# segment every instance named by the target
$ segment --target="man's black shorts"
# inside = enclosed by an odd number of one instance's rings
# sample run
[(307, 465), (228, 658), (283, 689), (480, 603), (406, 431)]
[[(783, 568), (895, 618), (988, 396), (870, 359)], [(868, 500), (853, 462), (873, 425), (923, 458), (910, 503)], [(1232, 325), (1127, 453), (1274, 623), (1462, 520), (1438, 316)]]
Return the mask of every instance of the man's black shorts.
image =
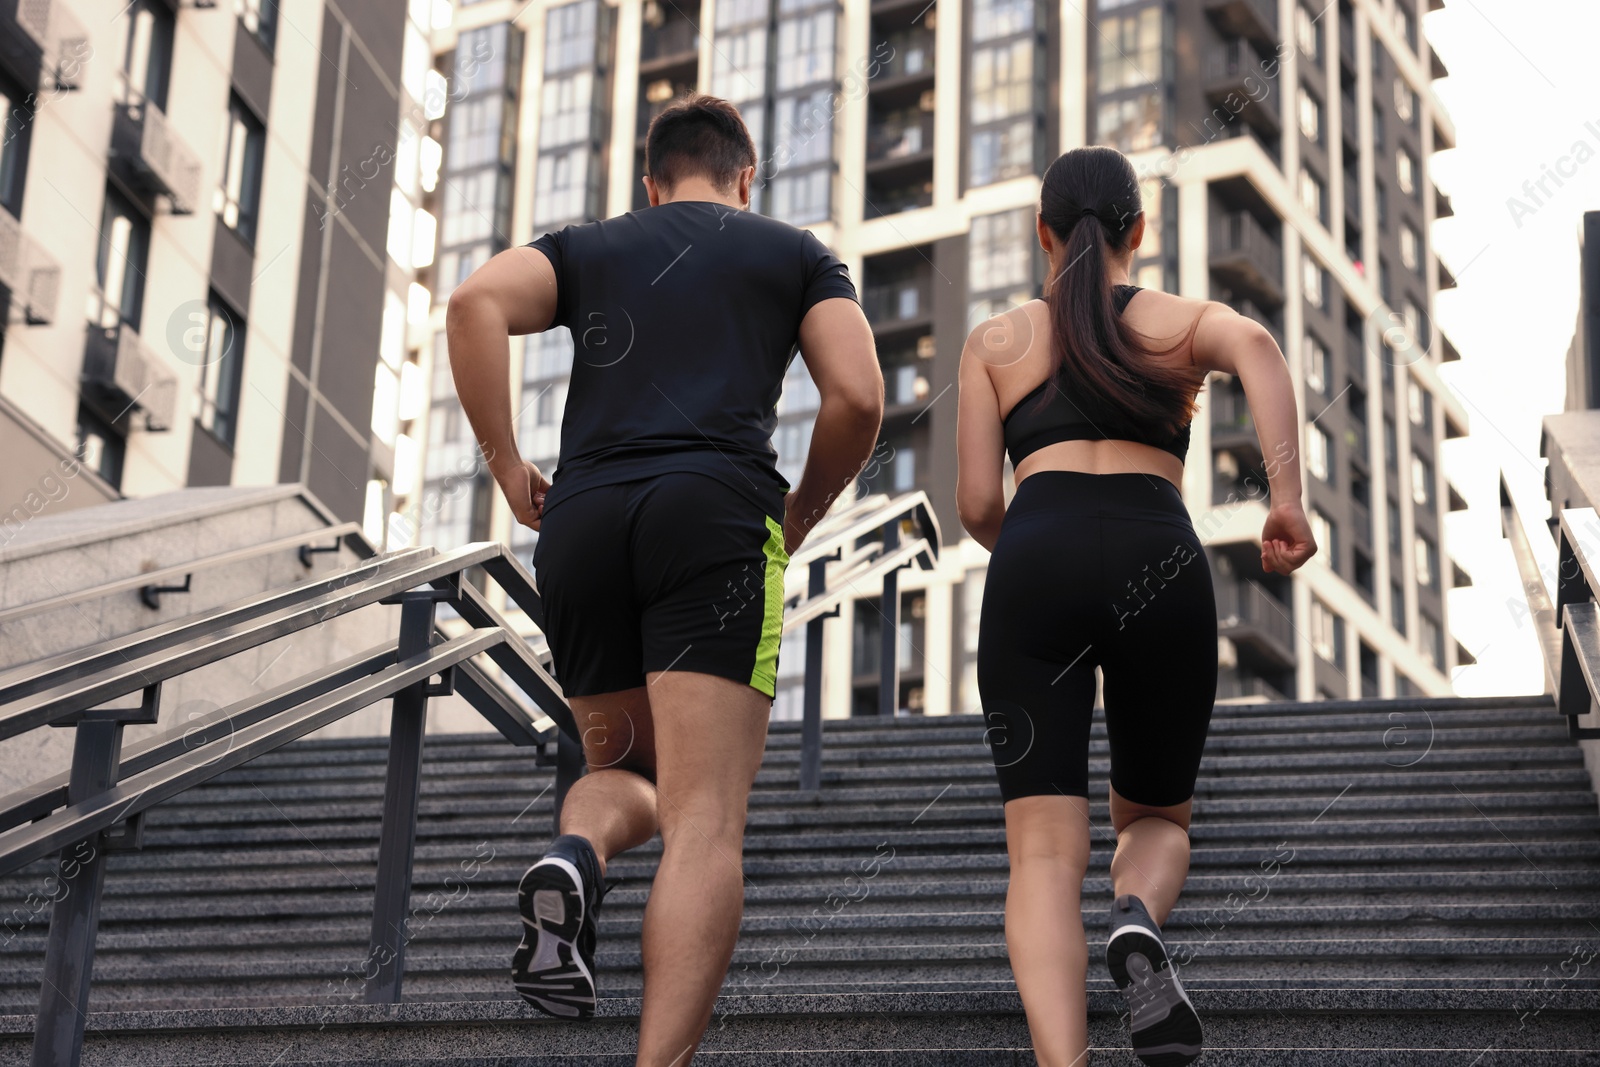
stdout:
[(744, 495), (711, 476), (676, 471), (646, 479), (588, 488), (545, 511), (533, 561), (558, 682), (567, 696), (589, 696), (644, 686), (647, 673), (668, 670), (707, 673), (750, 685), (769, 697), (774, 695), (786, 557), (781, 524)]

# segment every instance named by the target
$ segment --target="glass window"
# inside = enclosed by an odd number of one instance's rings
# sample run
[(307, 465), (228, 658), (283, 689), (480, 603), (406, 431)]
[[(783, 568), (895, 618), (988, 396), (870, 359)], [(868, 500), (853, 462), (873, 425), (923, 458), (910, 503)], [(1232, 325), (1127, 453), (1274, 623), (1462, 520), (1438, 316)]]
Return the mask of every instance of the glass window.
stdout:
[(275, 41), (275, 32), (278, 19), (278, 0), (235, 0), (235, 11), (248, 32), (254, 35), (269, 52), (273, 49)]
[[(452, 176), (444, 181), (443, 208), (439, 243), (444, 246), (453, 246), (487, 239), (494, 234), (499, 172), (492, 168), (477, 172)], [(541, 156), (536, 189), (544, 189), (545, 165), (551, 157)], [(580, 147), (569, 154), (583, 154), (585, 150)], [(539, 197), (537, 192), (535, 202), (537, 216)]]
[(824, 87), (806, 95), (777, 98), (774, 107), (775, 137), (773, 160), (780, 168), (793, 168), (830, 161), (832, 157), (833, 125), (833, 93)]
[(1298, 105), (1298, 115), (1301, 132), (1306, 138), (1314, 143), (1321, 143), (1321, 105), (1317, 98), (1303, 86), (1300, 87)]
[(1327, 391), (1327, 367), (1328, 353), (1326, 347), (1312, 335), (1308, 333), (1304, 339), (1305, 363), (1305, 377), (1307, 388), (1320, 393)]
[(1302, 269), (1304, 296), (1306, 302), (1317, 308), (1323, 308), (1325, 300), (1325, 271), (1310, 253), (1302, 253)]
[(5, 116), (4, 138), (0, 140), (0, 205), (20, 219), (26, 172), (25, 165), (34, 117), (33, 106), (27, 102), (29, 98), (4, 75), (0, 72), (0, 113)]
[(1410, 383), (1407, 391), (1409, 414), (1412, 424), (1431, 434), (1432, 426), (1433, 399), (1431, 393), (1414, 383)]
[(1035, 44), (1030, 38), (977, 49), (973, 54), (971, 119), (974, 124), (981, 124), (1032, 113), (1034, 100), (1033, 67)]
[(1402, 78), (1396, 77), (1394, 81), (1394, 101), (1396, 112), (1401, 121), (1407, 124), (1411, 124), (1415, 117), (1417, 109), (1417, 95)]
[[(451, 170), (463, 170), (496, 162), (499, 157), (504, 97), (497, 93), (459, 101), (448, 110), (447, 159)], [(553, 89), (557, 90), (571, 79), (559, 79), (545, 84), (544, 102), (548, 109)], [(541, 141), (545, 133), (541, 127)]]
[(262, 124), (236, 96), (230, 102), (224, 137), (224, 156), (221, 172), (221, 181), (214, 194), (214, 209), (226, 225), (237, 232), (245, 241), (254, 242), (259, 204), (265, 133)]
[(781, 20), (778, 27), (778, 58), (776, 88), (780, 91), (832, 80), (834, 67), (835, 12), (829, 8), (806, 15)]
[(1320, 30), (1318, 20), (1319, 16), (1315, 16), (1302, 5), (1297, 4), (1295, 20), (1297, 45), (1301, 54), (1314, 63), (1320, 62), (1321, 46)]
[[(764, 95), (768, 57), (768, 32), (764, 24), (738, 32), (718, 35), (713, 53), (711, 93), (735, 103), (759, 99)], [(720, 22), (724, 4), (719, 3), (717, 9)]]
[(1422, 650), (1429, 655), (1436, 668), (1442, 671), (1445, 666), (1442, 631), (1439, 624), (1425, 614), (1419, 613), (1418, 641)]
[(91, 314), (91, 320), (107, 330), (125, 322), (137, 332), (139, 328), (150, 231), (150, 222), (119, 193), (107, 187), (97, 256), (98, 314)]
[(1404, 267), (1421, 275), (1420, 235), (1417, 230), (1409, 224), (1403, 224), (1400, 230), (1399, 237), (1400, 258)]
[(973, 217), (969, 239), (969, 291), (974, 293), (1031, 287), (1033, 261), (1034, 211), (1031, 207)]
[(1325, 482), (1332, 483), (1332, 443), (1328, 434), (1318, 426), (1313, 425), (1308, 428), (1306, 456), (1308, 470), (1312, 475)]
[(1430, 538), (1419, 532), (1414, 543), (1414, 557), (1418, 584), (1426, 588), (1435, 588), (1439, 578), (1438, 556), (1436, 547)]
[(1397, 185), (1405, 195), (1415, 195), (1417, 187), (1416, 183), (1417, 165), (1414, 158), (1405, 148), (1397, 149), (1396, 159)]
[(1412, 499), (1418, 507), (1428, 507), (1432, 505), (1434, 486), (1434, 475), (1432, 463), (1419, 456), (1413, 454), (1411, 461)]
[(512, 41), (507, 23), (497, 23), (461, 32), (455, 52), (451, 96), (456, 99), (505, 87), (505, 73), (508, 49)]
[(213, 293), (208, 301), (208, 315), (205, 330), (205, 351), (201, 364), (195, 408), (196, 420), (217, 438), (231, 447), (235, 438), (245, 331), (243, 322)]
[(1034, 0), (974, 0), (972, 7), (972, 41), (981, 42), (1028, 32), (1033, 28), (1035, 20)]
[(579, 145), (567, 149), (541, 153), (536, 168), (533, 219), (535, 227), (584, 218), (587, 214), (590, 156), (587, 145)]
[(1162, 79), (1162, 10), (1158, 7), (1149, 7), (1139, 13), (1103, 19), (1099, 29), (1099, 91), (1103, 93), (1155, 83)]
[(1162, 104), (1159, 90), (1153, 90), (1102, 102), (1098, 111), (1097, 129), (1099, 140), (1126, 152), (1137, 151), (1159, 145), (1162, 135)]
[[(542, 86), (539, 146), (545, 148), (585, 141), (590, 137), (594, 81), (593, 72), (584, 71), (570, 75), (546, 80)], [(495, 108), (487, 109), (478, 121), (484, 128), (474, 133), (485, 139), (474, 156), (478, 162), (489, 162), (495, 158), (494, 152), (501, 133), (500, 96), (492, 96), (472, 103), (495, 103)], [(459, 104), (452, 114), (452, 153), (456, 151), (453, 129), (463, 107)], [(452, 154), (452, 167), (456, 165)]]
[(546, 19), (544, 73), (547, 78), (552, 74), (592, 67), (595, 58), (596, 22), (598, 7), (596, 0), (581, 0), (578, 2), (548, 9)]
[(1313, 507), (1310, 512), (1309, 519), (1314, 539), (1320, 550), (1314, 558), (1337, 570), (1338, 551), (1335, 542), (1335, 526), (1320, 509)]
[(1313, 596), (1311, 616), (1312, 629), (1311, 640), (1314, 650), (1318, 656), (1336, 666), (1340, 665), (1342, 658), (1343, 632), (1343, 620), (1320, 600)]
[(126, 445), (125, 438), (109, 423), (84, 405), (80, 405), (77, 418), (75, 454), (81, 463), (93, 471), (109, 484), (119, 488)]
[(1302, 205), (1317, 221), (1326, 222), (1323, 212), (1324, 196), (1323, 183), (1307, 169), (1302, 168), (1299, 178), (1299, 194)]
[(1034, 147), (1034, 127), (1031, 117), (1001, 126), (973, 132), (970, 185), (982, 186), (1033, 171)]
[(121, 67), (118, 73), (116, 89), (118, 100), (129, 103), (148, 100), (161, 110), (166, 110), (174, 25), (172, 11), (156, 0), (136, 0), (123, 10), (126, 16), (121, 19)]
[(720, 30), (738, 26), (743, 26), (758, 22), (766, 22), (770, 15), (770, 0), (720, 0), (716, 5), (716, 28)]
[(773, 179), (771, 186), (772, 198), (772, 216), (795, 225), (824, 221), (830, 217), (831, 172), (826, 167), (799, 173), (782, 173)]

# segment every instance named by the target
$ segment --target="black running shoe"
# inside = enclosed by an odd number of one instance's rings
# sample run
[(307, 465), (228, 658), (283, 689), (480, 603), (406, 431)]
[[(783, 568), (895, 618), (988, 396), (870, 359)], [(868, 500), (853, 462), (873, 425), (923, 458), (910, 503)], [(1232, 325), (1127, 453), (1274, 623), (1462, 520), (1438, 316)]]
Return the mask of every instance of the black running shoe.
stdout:
[(557, 837), (544, 857), (528, 869), (519, 885), (518, 902), (523, 924), (523, 938), (513, 957), (512, 978), (517, 992), (532, 1006), (555, 1017), (586, 1020), (594, 1015), (596, 1000), (594, 957), (598, 908), (604, 892), (598, 858), (589, 840), (574, 834)]
[(1132, 1049), (1141, 1061), (1151, 1067), (1177, 1067), (1191, 1063), (1202, 1051), (1202, 1031), (1199, 1019), (1170, 962), (1159, 929), (1137, 896), (1125, 895), (1117, 898), (1112, 908), (1111, 931), (1106, 950), (1106, 962), (1113, 978), (1129, 1005)]

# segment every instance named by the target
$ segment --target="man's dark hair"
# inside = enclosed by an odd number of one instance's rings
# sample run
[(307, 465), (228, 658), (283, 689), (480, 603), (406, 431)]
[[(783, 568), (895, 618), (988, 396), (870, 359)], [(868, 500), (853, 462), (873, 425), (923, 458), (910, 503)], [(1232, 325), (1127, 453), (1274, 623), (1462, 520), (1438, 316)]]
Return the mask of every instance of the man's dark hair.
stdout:
[(733, 189), (741, 169), (757, 165), (756, 152), (748, 130), (736, 107), (724, 99), (694, 92), (671, 104), (652, 121), (647, 134), (646, 171), (659, 187), (670, 188), (682, 179), (698, 175), (707, 179), (724, 191)]

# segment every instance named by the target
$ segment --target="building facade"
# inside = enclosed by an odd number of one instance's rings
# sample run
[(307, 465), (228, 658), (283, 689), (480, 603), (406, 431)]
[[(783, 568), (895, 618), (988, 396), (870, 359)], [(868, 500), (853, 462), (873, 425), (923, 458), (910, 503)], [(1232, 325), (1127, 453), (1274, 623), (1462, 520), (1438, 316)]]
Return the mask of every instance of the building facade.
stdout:
[(152, 0), (105, 6), (90, 0), (0, 0), (0, 105), (6, 109), (6, 137), (0, 148), (0, 281), (9, 310), (0, 355), (0, 449), (19, 459), (0, 486), (9, 523), (31, 514), (30, 488), (52, 463), (77, 469), (59, 507), (192, 486), (303, 482), (342, 520), (369, 518), (381, 538), (397, 471), (407, 461), (400, 420), (425, 416), (427, 392), (407, 330), (426, 327), (427, 301), (416, 299), (416, 270), (432, 262), (432, 216), (419, 212), (433, 18), (449, 19), (431, 0), (225, 0), (209, 5)]
[[(528, 547), (479, 466), (450, 386), (441, 326), (447, 294), (483, 257), (568, 223), (642, 207), (643, 136), (654, 113), (688, 89), (718, 93), (741, 106), (761, 156), (753, 208), (811, 229), (849, 264), (876, 335), (888, 395), (882, 436), (860, 484), (871, 492), (927, 491), (948, 542), (937, 571), (901, 575), (902, 708), (927, 715), (978, 710), (974, 654), (987, 554), (962, 532), (954, 508), (956, 371), (971, 326), (1040, 293), (1045, 265), (1032, 236), (1040, 173), (1055, 155), (1072, 146), (1104, 142), (1127, 152), (1140, 170), (1149, 228), (1134, 269), (1136, 283), (1226, 302), (1269, 326), (1286, 354), (1305, 421), (1300, 461), (1322, 553), (1292, 579), (1261, 575), (1257, 561), (1265, 492), (1264, 461), (1238, 383), (1217, 374), (1202, 394), (1183, 488), (1216, 580), (1221, 628), (1219, 698), (1333, 698), (1445, 692), (1464, 653), (1449, 635), (1446, 590), (1467, 580), (1445, 553), (1443, 513), (1466, 505), (1442, 475), (1442, 441), (1466, 433), (1466, 415), (1437, 372), (1456, 351), (1431, 323), (1434, 294), (1455, 282), (1431, 250), (1430, 224), (1451, 209), (1428, 176), (1431, 155), (1453, 145), (1453, 127), (1430, 88), (1445, 72), (1421, 33), (1426, 0), (618, 0), (458, 3), (452, 29), (435, 35), (440, 73), (459, 84), (461, 59), (490, 39), (505, 51), (504, 84), (478, 86), (445, 109), (439, 267), (430, 274), (434, 402), (425, 443), (427, 482), (403, 503), (425, 539), (447, 544), (490, 536)], [(881, 611), (869, 590), (826, 626), (825, 714), (875, 711)], [(552, 468), (573, 341), (560, 331), (512, 342), (520, 366), (519, 439), (530, 458)], [(798, 360), (786, 383), (775, 441), (784, 473), (798, 476), (818, 398)], [(797, 717), (803, 647), (786, 637), (775, 715)]]

